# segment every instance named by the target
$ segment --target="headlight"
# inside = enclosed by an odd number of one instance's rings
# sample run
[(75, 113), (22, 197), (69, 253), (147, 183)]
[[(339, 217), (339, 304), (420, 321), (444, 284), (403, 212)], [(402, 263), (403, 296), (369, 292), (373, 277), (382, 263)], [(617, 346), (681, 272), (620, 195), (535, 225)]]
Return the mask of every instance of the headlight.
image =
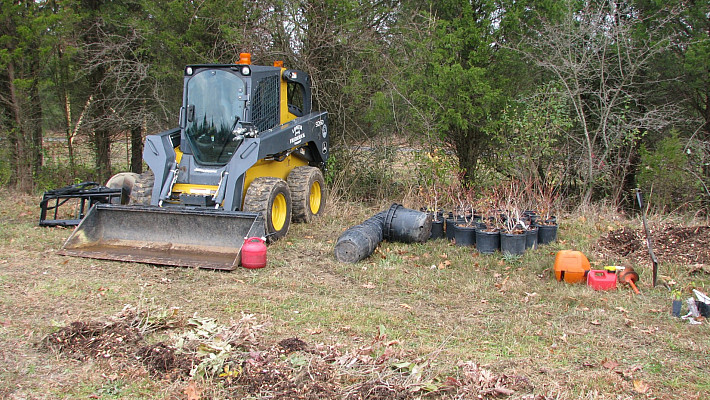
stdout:
[(242, 75), (246, 76), (250, 75), (251, 71), (249, 67), (245, 66), (241, 68), (241, 71)]
[(193, 74), (193, 70), (192, 67), (188, 67), (185, 69), (185, 73), (187, 76), (191, 76)]

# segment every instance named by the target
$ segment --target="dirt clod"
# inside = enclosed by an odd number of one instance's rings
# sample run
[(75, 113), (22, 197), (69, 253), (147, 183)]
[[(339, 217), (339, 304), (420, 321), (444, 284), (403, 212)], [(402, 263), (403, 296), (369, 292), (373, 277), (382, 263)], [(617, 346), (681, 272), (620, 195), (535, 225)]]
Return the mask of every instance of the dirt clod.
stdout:
[(198, 361), (194, 358), (184, 354), (176, 354), (175, 348), (162, 342), (153, 345), (141, 347), (137, 352), (137, 356), (153, 375), (168, 374), (176, 376), (188, 376), (193, 365)]
[(294, 338), (289, 338), (279, 341), (279, 346), (284, 349), (286, 353), (291, 353), (297, 351), (303, 351), (308, 348), (308, 344), (299, 338), (293, 337)]

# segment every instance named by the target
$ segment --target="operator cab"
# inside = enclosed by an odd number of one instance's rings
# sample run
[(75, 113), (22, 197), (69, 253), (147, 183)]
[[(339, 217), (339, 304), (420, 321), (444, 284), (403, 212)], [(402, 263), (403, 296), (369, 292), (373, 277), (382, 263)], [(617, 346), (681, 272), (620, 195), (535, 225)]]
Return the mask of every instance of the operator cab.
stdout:
[[(185, 67), (184, 80), (183, 103), (180, 126), (183, 132), (181, 136), (180, 149), (183, 154), (193, 156), (196, 164), (215, 167), (221, 167), (227, 164), (246, 137), (256, 137), (259, 133), (311, 112), (310, 86), (306, 73), (294, 70), (287, 70), (279, 66), (272, 67), (251, 65), (249, 58), (241, 57), (240, 64), (222, 65), (193, 65)], [(282, 89), (282, 77), (286, 83)]]

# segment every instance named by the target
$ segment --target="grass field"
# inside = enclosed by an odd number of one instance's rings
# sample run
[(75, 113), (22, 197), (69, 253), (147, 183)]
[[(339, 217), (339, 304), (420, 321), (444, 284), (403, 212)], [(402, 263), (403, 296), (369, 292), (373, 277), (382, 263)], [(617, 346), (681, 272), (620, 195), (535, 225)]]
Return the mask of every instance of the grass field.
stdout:
[[(205, 378), (151, 374), (147, 369), (111, 356), (76, 359), (43, 346), (43, 339), (76, 321), (104, 321), (122, 311), (127, 304), (155, 315), (171, 315), (179, 326), (144, 333), (146, 343), (171, 342), (190, 327), (188, 319), (212, 319), (217, 325), (230, 326), (252, 314), (250, 348), (268, 349), (287, 338), (296, 338), (312, 347), (341, 357), (320, 357), (336, 386), (318, 395), (305, 391), (305, 398), (385, 398), (646, 399), (710, 399), (710, 322), (694, 325), (670, 315), (671, 296), (665, 288), (651, 288), (649, 268), (641, 268), (640, 297), (627, 289), (598, 293), (583, 285), (560, 284), (552, 278), (554, 254), (561, 249), (581, 249), (597, 265), (622, 262), (596, 253), (594, 243), (607, 231), (626, 225), (639, 228), (640, 222), (602, 213), (562, 216), (558, 243), (530, 251), (520, 259), (478, 255), (469, 248), (455, 247), (442, 240), (419, 244), (383, 243), (372, 257), (357, 264), (338, 263), (333, 256), (333, 245), (342, 231), (390, 205), (385, 203), (374, 207), (344, 203), (330, 204), (324, 217), (309, 225), (292, 225), (288, 237), (268, 247), (268, 267), (258, 270), (240, 269), (229, 273), (64, 257), (55, 254), (72, 230), (37, 227), (39, 198), (0, 191), (0, 399), (148, 399), (267, 398), (267, 391), (232, 384), (229, 373)], [(661, 273), (675, 281), (678, 288), (697, 287), (707, 292), (710, 277), (704, 273), (689, 275), (688, 266), (662, 264)], [(301, 371), (313, 371), (315, 352), (294, 352), (282, 355), (294, 377)], [(368, 381), (372, 390), (354, 390), (358, 383)], [(401, 392), (373, 390), (398, 387)]]

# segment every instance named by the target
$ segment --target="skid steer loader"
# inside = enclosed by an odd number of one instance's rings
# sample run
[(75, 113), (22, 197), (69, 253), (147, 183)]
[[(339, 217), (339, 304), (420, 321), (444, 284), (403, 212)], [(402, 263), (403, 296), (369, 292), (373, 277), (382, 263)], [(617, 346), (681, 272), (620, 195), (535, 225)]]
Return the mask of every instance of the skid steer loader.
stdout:
[(128, 204), (96, 204), (87, 214), (64, 244), (61, 254), (93, 258), (231, 270), (239, 265), (241, 248), (245, 237), (262, 236), (275, 240), (286, 235), (291, 221), (308, 222), (321, 213), (325, 205), (325, 185), (322, 171), (329, 155), (327, 112), (312, 112), (310, 78), (303, 72), (284, 68), (281, 62), (268, 66), (251, 65), (249, 53), (241, 53), (239, 63), (227, 65), (189, 65), (184, 70), (183, 99), (179, 127), (146, 138), (143, 157), (150, 170), (140, 175), (123, 173), (113, 177), (106, 186), (122, 188), (129, 193)]

